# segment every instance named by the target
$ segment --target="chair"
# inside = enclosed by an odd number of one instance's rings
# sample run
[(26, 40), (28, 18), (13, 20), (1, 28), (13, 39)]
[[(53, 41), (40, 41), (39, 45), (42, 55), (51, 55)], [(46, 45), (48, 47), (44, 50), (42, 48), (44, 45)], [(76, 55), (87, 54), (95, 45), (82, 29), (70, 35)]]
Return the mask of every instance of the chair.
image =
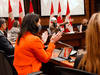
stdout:
[(80, 25), (77, 25), (77, 28), (80, 33)]
[(58, 75), (97, 75), (97, 74), (86, 72), (88, 71), (84, 71), (76, 69), (69, 68), (60, 66), (55, 66), (55, 68), (58, 73)]
[(37, 71), (39, 72), (36, 72), (28, 74), (26, 75), (47, 75), (42, 73), (44, 72), (40, 71)]
[(17, 73), (15, 69), (6, 55), (1, 49), (0, 51), (0, 74), (3, 75), (17, 75)]
[[(0, 75), (18, 75), (16, 70), (12, 64), (11, 63), (9, 59), (6, 55), (1, 49), (0, 52)], [(38, 71), (40, 72), (34, 72), (27, 75), (37, 75), (42, 74), (42, 71)]]

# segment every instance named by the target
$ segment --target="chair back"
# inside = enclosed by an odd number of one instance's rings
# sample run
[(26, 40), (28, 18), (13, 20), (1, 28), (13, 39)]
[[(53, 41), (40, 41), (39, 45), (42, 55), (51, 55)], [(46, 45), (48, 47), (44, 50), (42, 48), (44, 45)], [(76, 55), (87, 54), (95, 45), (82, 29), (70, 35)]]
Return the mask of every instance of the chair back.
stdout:
[(42, 71), (36, 71), (38, 72), (34, 72), (26, 75), (46, 75), (42, 73), (44, 72)]
[(80, 70), (76, 69), (70, 68), (59, 66), (55, 66), (56, 72), (57, 70), (58, 75), (98, 75), (96, 74), (87, 72), (87, 71)]
[[(12, 64), (11, 63), (9, 59), (6, 55), (1, 49), (0, 52), (0, 75), (18, 75), (16, 70)], [(27, 74), (28, 75), (40, 75), (41, 74), (46, 75), (42, 73), (44, 72), (40, 71), (37, 71), (39, 72), (35, 72)]]
[(6, 55), (1, 49), (0, 52), (0, 75), (17, 75), (17, 73), (15, 69)]
[(77, 25), (77, 28), (80, 33), (80, 25)]

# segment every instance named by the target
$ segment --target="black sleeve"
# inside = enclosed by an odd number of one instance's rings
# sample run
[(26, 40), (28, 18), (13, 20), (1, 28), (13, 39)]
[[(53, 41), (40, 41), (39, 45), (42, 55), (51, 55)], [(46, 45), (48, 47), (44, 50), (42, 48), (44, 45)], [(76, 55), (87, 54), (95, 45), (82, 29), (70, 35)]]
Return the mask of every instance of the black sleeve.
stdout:
[(4, 35), (0, 35), (0, 49), (2, 50), (8, 55), (14, 54), (14, 47), (13, 46), (7, 39)]
[(80, 55), (78, 56), (77, 56), (75, 60), (74, 67), (75, 68), (77, 69), (78, 66), (83, 56), (84, 55)]

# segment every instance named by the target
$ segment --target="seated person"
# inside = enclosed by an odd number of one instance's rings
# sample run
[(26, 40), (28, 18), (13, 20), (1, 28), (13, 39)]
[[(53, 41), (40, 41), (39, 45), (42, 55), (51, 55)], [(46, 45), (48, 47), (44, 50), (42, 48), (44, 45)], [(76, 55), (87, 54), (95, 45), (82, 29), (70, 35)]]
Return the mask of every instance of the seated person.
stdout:
[(70, 19), (69, 22), (67, 22), (69, 21), (58, 24), (57, 22), (57, 19), (54, 17), (52, 17), (51, 20), (52, 24), (50, 26), (51, 34), (56, 33), (59, 31), (61, 31), (60, 28), (60, 26), (62, 26), (68, 23), (73, 21), (73, 19)]
[(7, 37), (8, 30), (7, 26), (4, 32), (3, 30), (5, 36)]
[(13, 66), (14, 64), (14, 66), (17, 71), (18, 75), (27, 75), (29, 73), (40, 71), (41, 67), (42, 67), (42, 63), (47, 63), (49, 60), (55, 47), (55, 43), (61, 38), (62, 34), (63, 33), (59, 32), (57, 34), (53, 34), (51, 38), (50, 37), (50, 42), (47, 49), (45, 51), (44, 48), (45, 47), (44, 44), (46, 42), (48, 35), (47, 31), (46, 33), (45, 31), (42, 36), (38, 35), (39, 31), (41, 31), (41, 23), (40, 25), (41, 19), (40, 21), (39, 15), (38, 15), (34, 13), (28, 13), (23, 19), (20, 30), (18, 39), (16, 41), (15, 46), (14, 61)]
[(8, 40), (5, 36), (3, 32), (6, 28), (6, 20), (4, 18), (0, 18), (0, 50), (1, 50), (5, 52), (7, 56), (15, 54), (14, 53), (14, 47), (13, 46)]
[(10, 41), (11, 41), (15, 42), (18, 36), (19, 31), (20, 31), (18, 27), (19, 23), (18, 21), (14, 21), (13, 26), (10, 31)]
[(74, 68), (80, 69), (83, 70), (90, 72), (91, 72), (95, 73), (100, 74), (100, 13), (95, 13), (95, 15), (94, 13), (90, 19), (88, 27), (86, 31), (86, 47), (87, 53), (85, 55), (77, 56), (76, 60), (75, 61)]
[(83, 19), (83, 20), (80, 27), (80, 32), (85, 31), (86, 31), (88, 23), (88, 20), (87, 19)]

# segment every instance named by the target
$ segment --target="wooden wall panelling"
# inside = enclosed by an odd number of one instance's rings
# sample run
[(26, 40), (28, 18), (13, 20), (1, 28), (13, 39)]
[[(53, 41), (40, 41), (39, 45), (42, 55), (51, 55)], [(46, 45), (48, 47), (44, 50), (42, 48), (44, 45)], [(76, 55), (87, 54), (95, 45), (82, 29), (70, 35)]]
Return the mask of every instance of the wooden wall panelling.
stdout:
[[(72, 16), (72, 17), (74, 20), (73, 24), (77, 23), (81, 23), (84, 18), (87, 18), (89, 21), (89, 11), (90, 13), (89, 8), (89, 0), (85, 0), (85, 7), (86, 15), (82, 16)], [(49, 17), (41, 17), (41, 22), (42, 20), (41, 24), (44, 25), (42, 26), (49, 25)], [(65, 19), (65, 17), (63, 17), (63, 22)]]
[(96, 6), (95, 1), (98, 1), (96, 0), (88, 0), (90, 1), (89, 5), (90, 3), (90, 11), (89, 9), (90, 13), (90, 18), (92, 14), (96, 12), (96, 9), (95, 4)]
[[(38, 14), (38, 0), (32, 0), (32, 4), (33, 6), (34, 12)], [(25, 10), (26, 13), (29, 13), (30, 1), (31, 0), (24, 0)]]

